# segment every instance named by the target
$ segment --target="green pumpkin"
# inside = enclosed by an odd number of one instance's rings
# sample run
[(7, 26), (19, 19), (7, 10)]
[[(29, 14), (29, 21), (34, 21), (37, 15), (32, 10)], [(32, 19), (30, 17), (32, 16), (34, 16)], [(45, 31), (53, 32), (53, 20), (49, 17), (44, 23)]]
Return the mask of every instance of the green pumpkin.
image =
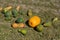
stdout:
[(17, 17), (18, 15), (18, 11), (15, 9), (12, 10), (13, 17)]
[(19, 13), (20, 15), (24, 15), (23, 11), (21, 9)]
[(27, 29), (19, 29), (18, 32), (22, 33), (24, 35), (28, 34), (27, 33)]
[(12, 16), (12, 12), (11, 11), (8, 11), (4, 14), (5, 18), (6, 22), (7, 21), (11, 20)]
[(6, 22), (7, 21), (10, 21), (11, 19), (11, 17), (5, 17)]
[(36, 28), (37, 31), (39, 32), (43, 31), (44, 28), (43, 25), (38, 25)]
[(10, 11), (7, 12), (3, 15), (6, 17), (11, 17), (12, 16), (12, 12)]
[(52, 26), (52, 22), (50, 21), (48, 22), (47, 22), (43, 24), (45, 27), (49, 27)]
[(15, 21), (18, 23), (24, 22), (24, 19), (23, 18), (19, 18)]

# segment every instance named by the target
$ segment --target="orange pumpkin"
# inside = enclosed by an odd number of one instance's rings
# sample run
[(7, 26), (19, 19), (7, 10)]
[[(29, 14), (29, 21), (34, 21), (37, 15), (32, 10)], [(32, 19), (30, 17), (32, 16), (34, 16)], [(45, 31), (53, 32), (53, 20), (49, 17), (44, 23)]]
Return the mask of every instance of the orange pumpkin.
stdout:
[(17, 23), (13, 23), (12, 26), (13, 28), (17, 28), (18, 26), (18, 24)]
[(26, 26), (24, 25), (26, 24), (22, 23), (17, 24), (20, 26), (17, 27), (23, 28)]
[(28, 20), (30, 21), (28, 22), (30, 26), (34, 28), (35, 27), (40, 24), (41, 20), (38, 16), (34, 16)]

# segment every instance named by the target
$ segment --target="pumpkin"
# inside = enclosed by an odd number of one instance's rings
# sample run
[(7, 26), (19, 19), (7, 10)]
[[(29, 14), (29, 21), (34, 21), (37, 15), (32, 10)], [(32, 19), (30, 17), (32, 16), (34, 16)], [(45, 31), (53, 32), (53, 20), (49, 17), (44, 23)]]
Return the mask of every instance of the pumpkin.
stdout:
[(52, 22), (50, 21), (48, 22), (47, 22), (43, 24), (45, 27), (49, 27), (52, 26)]
[(30, 18), (28, 23), (29, 23), (30, 26), (34, 28), (35, 27), (40, 24), (41, 20), (42, 19), (37, 16), (34, 16)]
[(53, 20), (53, 22), (59, 21), (58, 20), (58, 18), (56, 16)]
[(12, 6), (9, 6), (3, 9), (4, 13), (5, 13), (11, 9), (12, 9)]
[(6, 17), (11, 17), (12, 16), (12, 12), (10, 11), (7, 12), (3, 15)]
[(32, 16), (32, 10), (30, 8), (28, 11), (28, 15), (27, 13), (28, 16)]
[(16, 23), (20, 23), (24, 22), (24, 19), (22, 18), (18, 18), (16, 21)]
[(27, 29), (19, 29), (18, 32), (22, 33), (24, 35), (28, 34), (27, 33)]
[(39, 32), (43, 31), (44, 28), (43, 25), (38, 25), (36, 28), (37, 31)]
[(19, 13), (20, 15), (24, 15), (24, 13), (22, 9), (21, 9)]
[(17, 27), (23, 28), (26, 26), (24, 25), (26, 24), (22, 23), (17, 24), (20, 26)]
[(20, 10), (20, 6), (19, 4), (16, 8), (17, 12), (18, 11)]
[(0, 7), (0, 11), (4, 10), (2, 9), (4, 8)]
[(18, 24), (17, 23), (13, 23), (12, 26), (14, 28), (18, 28)]
[(9, 17), (5, 17), (6, 22), (7, 21), (9, 21), (13, 18)]
[(15, 9), (12, 10), (13, 17), (17, 17), (18, 15), (18, 11)]
[(7, 6), (9, 7), (4, 8), (8, 10), (12, 9), (12, 6)]
[(4, 14), (5, 18), (5, 20), (8, 20), (6, 21), (11, 20), (12, 16), (11, 18), (12, 14), (11, 11), (9, 11)]
[(9, 17), (10, 16), (9, 13), (5, 13), (4, 15), (5, 17)]

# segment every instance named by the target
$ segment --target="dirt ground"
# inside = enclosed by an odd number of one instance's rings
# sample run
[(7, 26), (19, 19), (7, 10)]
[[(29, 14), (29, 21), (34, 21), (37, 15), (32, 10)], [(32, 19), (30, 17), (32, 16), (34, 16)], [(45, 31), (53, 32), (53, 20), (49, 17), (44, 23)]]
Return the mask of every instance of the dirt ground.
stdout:
[[(11, 26), (12, 21), (10, 22), (6, 22), (4, 19), (3, 15), (0, 13), (0, 40), (60, 40), (60, 0), (0, 0), (0, 6), (4, 8), (5, 7), (8, 5), (10, 5), (14, 7), (17, 7), (15, 6), (20, 5), (24, 11), (24, 16), (23, 14), (24, 19), (27, 19), (25, 21), (30, 18), (26, 16), (26, 12), (28, 9), (32, 9), (34, 13), (32, 14), (35, 15), (36, 15), (42, 18), (42, 22), (51, 21), (52, 18), (57, 17), (59, 18), (59, 21), (52, 23), (54, 24), (50, 27), (45, 27), (43, 31), (42, 32), (38, 32), (34, 30), (35, 29), (28, 27), (26, 24), (26, 26), (28, 30), (27, 36), (26, 34), (25, 36), (20, 33), (17, 32), (17, 29), (13, 29)], [(20, 17), (21, 17), (21, 16), (20, 15)]]

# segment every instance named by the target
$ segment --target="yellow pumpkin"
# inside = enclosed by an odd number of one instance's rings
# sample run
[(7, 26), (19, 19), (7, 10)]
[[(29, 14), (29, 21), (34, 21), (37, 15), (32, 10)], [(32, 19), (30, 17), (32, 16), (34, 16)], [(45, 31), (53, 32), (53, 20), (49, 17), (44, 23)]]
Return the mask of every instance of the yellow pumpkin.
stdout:
[(2, 11), (2, 9), (4, 8), (0, 7), (0, 11)]
[(7, 10), (7, 11), (13, 8), (11, 7), (13, 6), (9, 6), (3, 9), (6, 10)]
[(42, 19), (37, 16), (34, 16), (28, 20), (30, 21), (28, 22), (30, 26), (34, 28), (35, 27), (40, 24), (41, 20)]
[(32, 14), (32, 10), (30, 8), (28, 11), (28, 16), (30, 16), (31, 18)]
[(17, 23), (13, 23), (12, 26), (14, 28), (18, 28), (18, 24)]
[(17, 12), (18, 11), (20, 10), (20, 6), (19, 4), (16, 8)]

